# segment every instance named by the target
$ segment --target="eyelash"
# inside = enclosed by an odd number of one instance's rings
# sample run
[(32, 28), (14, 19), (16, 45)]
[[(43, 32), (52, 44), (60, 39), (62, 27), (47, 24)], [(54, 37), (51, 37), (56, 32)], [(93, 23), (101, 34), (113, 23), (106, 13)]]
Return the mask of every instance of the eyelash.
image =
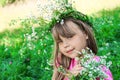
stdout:
[[(59, 40), (57, 41), (58, 43), (63, 42), (62, 40)], [(66, 38), (68, 39), (72, 39), (74, 36), (70, 37)]]
[(71, 39), (73, 37), (70, 37), (66, 39)]
[(68, 37), (67, 39), (71, 39), (75, 36), (70, 36), (72, 37)]
[(59, 40), (58, 43), (62, 42), (62, 40)]

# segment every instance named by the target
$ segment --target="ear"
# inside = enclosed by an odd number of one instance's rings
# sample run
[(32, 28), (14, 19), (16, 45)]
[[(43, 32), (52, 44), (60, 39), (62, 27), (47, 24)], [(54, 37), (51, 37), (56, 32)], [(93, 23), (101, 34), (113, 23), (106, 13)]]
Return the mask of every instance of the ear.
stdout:
[(86, 33), (86, 39), (88, 39), (88, 35)]
[(88, 35), (84, 32), (84, 35), (87, 41), (88, 38)]

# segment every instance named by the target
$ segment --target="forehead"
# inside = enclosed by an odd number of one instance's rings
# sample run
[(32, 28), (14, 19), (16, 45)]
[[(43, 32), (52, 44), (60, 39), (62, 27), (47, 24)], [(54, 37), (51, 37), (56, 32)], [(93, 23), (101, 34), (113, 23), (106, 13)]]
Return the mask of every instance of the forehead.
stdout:
[[(78, 25), (71, 21), (67, 21), (69, 22), (66, 22), (66, 24), (71, 32), (70, 36), (72, 33), (73, 32), (75, 36), (75, 34), (79, 35), (83, 33), (83, 32)], [(60, 38), (63, 37), (65, 36), (62, 36), (60, 33), (59, 36)]]
[(79, 27), (81, 26), (79, 26), (73, 22), (71, 21), (66, 21), (66, 23), (65, 21), (63, 25), (59, 24), (55, 25), (53, 29), (53, 35), (55, 39), (56, 40), (60, 40), (60, 36), (68, 38), (74, 36), (76, 34), (80, 34), (78, 33), (82, 32), (80, 28)]
[(75, 32), (76, 34), (79, 30), (80, 32), (80, 29), (78, 25), (71, 21), (67, 21), (69, 22), (66, 22), (66, 24), (69, 28), (71, 30)]

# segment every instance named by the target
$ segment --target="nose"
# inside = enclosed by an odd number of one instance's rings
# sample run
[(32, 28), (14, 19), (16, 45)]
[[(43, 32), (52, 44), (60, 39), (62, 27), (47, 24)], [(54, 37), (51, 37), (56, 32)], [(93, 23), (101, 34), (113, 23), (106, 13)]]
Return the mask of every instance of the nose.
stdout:
[(64, 42), (64, 48), (65, 48), (69, 47), (69, 43), (68, 42)]

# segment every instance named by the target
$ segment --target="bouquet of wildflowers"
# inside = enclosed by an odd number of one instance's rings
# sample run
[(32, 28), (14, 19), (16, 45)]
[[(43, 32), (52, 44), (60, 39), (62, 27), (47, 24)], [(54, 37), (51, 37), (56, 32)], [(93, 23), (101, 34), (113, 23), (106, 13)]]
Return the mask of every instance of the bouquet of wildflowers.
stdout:
[[(80, 57), (76, 57), (76, 58), (79, 62), (83, 68), (80, 72), (80, 74), (76, 77), (80, 78), (76, 80), (96, 80), (96, 78), (100, 78), (100, 80), (105, 80), (103, 79), (108, 77), (107, 76), (103, 70), (102, 72), (102, 67), (105, 66), (106, 66), (108, 69), (111, 64), (111, 62), (108, 62), (107, 64), (106, 59), (107, 57), (106, 56), (110, 54), (108, 54), (105, 56), (101, 56), (100, 55), (99, 60), (94, 59), (95, 56), (93, 52), (88, 48), (85, 49), (81, 49), (83, 50), (81, 52), (77, 51), (76, 52), (82, 56)], [(66, 71), (61, 65), (58, 69), (59, 72), (63, 72), (62, 73), (67, 75), (70, 79), (71, 80), (75, 80), (75, 76), (73, 76), (71, 77), (72, 74), (68, 71)]]

